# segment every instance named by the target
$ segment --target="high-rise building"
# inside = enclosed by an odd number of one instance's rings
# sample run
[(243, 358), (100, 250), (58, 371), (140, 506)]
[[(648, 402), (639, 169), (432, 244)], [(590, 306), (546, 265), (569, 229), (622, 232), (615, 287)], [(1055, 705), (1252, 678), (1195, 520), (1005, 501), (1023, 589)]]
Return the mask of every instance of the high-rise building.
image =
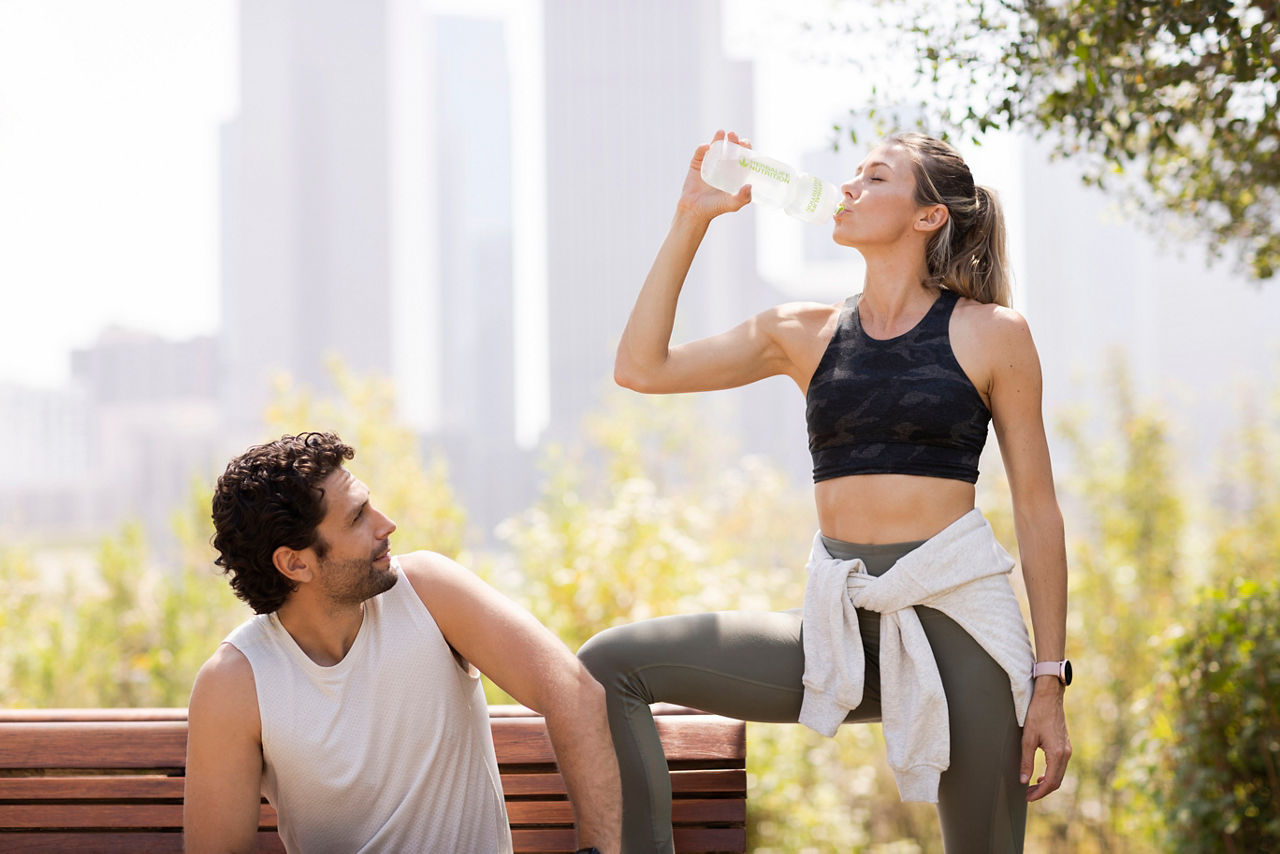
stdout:
[(270, 377), (285, 371), (301, 384), (328, 388), (327, 357), (336, 353), (354, 371), (390, 374), (393, 365), (392, 188), (397, 177), (391, 169), (391, 20), (395, 0), (355, 4), (338, 0), (265, 0), (240, 4), (240, 114), (224, 128), (223, 187), (223, 259), (221, 351), (224, 401), (233, 433), (253, 437), (268, 399)]
[[(752, 129), (754, 119), (754, 87), (752, 63), (727, 58), (722, 46), (720, 1), (599, 3), (588, 0), (547, 0), (545, 5), (548, 319), (550, 353), (550, 433), (559, 440), (576, 435), (583, 413), (599, 405), (602, 392), (610, 386), (614, 352), (631, 307), (668, 228), (693, 150), (720, 128)], [(716, 221), (704, 241), (681, 296), (674, 337), (678, 342), (724, 331), (784, 298), (757, 274), (754, 208)], [(724, 446), (765, 453), (803, 466), (803, 403), (790, 381), (777, 378), (747, 388), (715, 393), (699, 402), (716, 412), (709, 423), (725, 435)]]

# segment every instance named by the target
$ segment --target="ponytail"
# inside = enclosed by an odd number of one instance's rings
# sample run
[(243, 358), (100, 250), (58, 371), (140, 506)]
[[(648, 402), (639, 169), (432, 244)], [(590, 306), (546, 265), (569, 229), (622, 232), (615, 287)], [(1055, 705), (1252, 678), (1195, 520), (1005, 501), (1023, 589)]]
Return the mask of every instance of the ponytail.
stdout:
[(917, 186), (916, 203), (922, 205), (944, 204), (948, 211), (947, 221), (933, 236), (926, 250), (930, 285), (951, 290), (975, 301), (1009, 306), (1011, 302), (1011, 281), (1006, 252), (1006, 232), (1000, 202), (994, 190), (974, 184), (970, 171), (957, 151), (947, 143), (918, 133), (908, 133), (891, 137), (887, 142), (904, 146), (912, 155)]

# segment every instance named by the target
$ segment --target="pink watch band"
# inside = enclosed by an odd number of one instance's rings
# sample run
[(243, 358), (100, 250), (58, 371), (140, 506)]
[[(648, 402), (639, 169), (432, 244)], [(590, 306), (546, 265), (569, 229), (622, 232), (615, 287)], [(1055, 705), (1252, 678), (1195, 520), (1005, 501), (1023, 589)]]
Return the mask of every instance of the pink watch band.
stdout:
[(1065, 659), (1060, 661), (1046, 661), (1036, 662), (1033, 667), (1032, 679), (1042, 676), (1055, 676), (1064, 686), (1070, 684), (1072, 680), (1072, 670), (1070, 661)]

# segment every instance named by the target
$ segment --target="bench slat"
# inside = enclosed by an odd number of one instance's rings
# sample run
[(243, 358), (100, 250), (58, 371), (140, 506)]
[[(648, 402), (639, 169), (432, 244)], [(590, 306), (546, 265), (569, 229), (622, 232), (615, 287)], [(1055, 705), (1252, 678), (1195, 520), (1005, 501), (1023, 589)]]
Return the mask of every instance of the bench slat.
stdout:
[(27, 768), (184, 768), (187, 725), (185, 721), (157, 721), (141, 725), (124, 722), (14, 723), (5, 725), (0, 734), (0, 768), (18, 769)]
[[(38, 801), (43, 800), (86, 801), (116, 799), (162, 799), (181, 800), (184, 795), (184, 778), (180, 776), (149, 775), (141, 776), (112, 775), (100, 776), (0, 777), (0, 800)], [(678, 798), (683, 794), (742, 793), (747, 785), (745, 771), (740, 769), (719, 770), (675, 770), (671, 772), (673, 795)], [(503, 789), (508, 798), (566, 796), (566, 788), (559, 773), (549, 770), (544, 773), (515, 773), (502, 775)]]
[[(678, 757), (680, 762), (724, 762), (743, 759), (745, 755), (745, 732), (740, 722), (704, 715), (666, 715), (656, 717), (658, 732), (669, 755)], [(502, 725), (494, 727), (493, 734), (500, 765), (545, 764), (554, 762), (554, 755), (542, 718), (502, 718)]]
[[(746, 833), (744, 828), (685, 828), (675, 827), (673, 831), (674, 849), (681, 854), (716, 854), (720, 852), (742, 852), (746, 850)], [(575, 838), (570, 829), (512, 829), (513, 849), (521, 854), (551, 854), (555, 852), (569, 852), (574, 850)]]
[[(672, 801), (672, 824), (740, 824), (745, 822), (745, 801), (727, 798), (723, 799), (691, 799)], [(513, 801), (506, 803), (509, 821), (513, 828), (518, 825), (560, 825), (571, 826), (573, 822), (572, 808), (568, 801)]]
[[(46, 828), (70, 829), (77, 828), (131, 828), (151, 830), (181, 830), (183, 805), (179, 803), (152, 803), (142, 801), (127, 803), (28, 803), (0, 804), (0, 827), (25, 829)], [(260, 814), (259, 828), (274, 830), (277, 826), (276, 811), (268, 804), (262, 804)], [(0, 833), (0, 840), (6, 838)]]
[[(746, 771), (741, 769), (704, 769), (700, 770), (671, 770), (671, 775), (673, 795), (678, 798), (683, 794), (733, 793), (740, 797), (746, 790)], [(508, 798), (530, 796), (566, 795), (566, 789), (560, 774), (549, 770), (543, 773), (507, 773), (502, 775), (503, 790)]]
[[(90, 851), (94, 854), (182, 854), (183, 849), (181, 832), (94, 832), (88, 833), (62, 832), (48, 833), (20, 832), (0, 834), (0, 849), (9, 854), (46, 854), (65, 851)], [(278, 834), (273, 831), (259, 833), (256, 848), (257, 854), (285, 854), (285, 849)]]

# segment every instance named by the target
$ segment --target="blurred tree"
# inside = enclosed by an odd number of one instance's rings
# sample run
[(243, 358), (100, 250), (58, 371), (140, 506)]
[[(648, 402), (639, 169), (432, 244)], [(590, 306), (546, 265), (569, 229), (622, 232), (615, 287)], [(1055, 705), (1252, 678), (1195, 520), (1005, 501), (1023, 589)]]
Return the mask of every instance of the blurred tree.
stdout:
[(277, 379), (274, 402), (267, 409), (266, 418), (270, 435), (293, 434), (305, 431), (333, 431), (356, 449), (356, 457), (347, 467), (368, 485), (378, 507), (398, 524), (393, 538), (393, 547), (401, 550), (428, 549), (456, 559), (462, 552), (465, 541), (466, 518), (449, 483), (447, 467), (441, 456), (425, 462), (417, 436), (396, 417), (393, 386), (387, 378), (357, 375), (338, 360), (331, 361), (329, 367), (336, 391), (331, 397), (320, 397), (310, 389), (296, 388), (286, 376)]
[(1251, 410), (1245, 414), (1245, 423), (1233, 447), (1234, 453), (1228, 461), (1225, 482), (1219, 489), (1214, 503), (1219, 515), (1214, 552), (1214, 581), (1224, 589), (1235, 577), (1262, 581), (1280, 578), (1280, 384), (1271, 390), (1270, 406), (1262, 395), (1251, 394)]
[[(1086, 180), (1099, 184), (1116, 180), (1149, 215), (1171, 214), (1215, 254), (1230, 246), (1257, 279), (1272, 278), (1280, 264), (1280, 17), (1276, 0), (1193, 0), (1171, 3), (1095, 0), (966, 0), (941, 7), (926, 0), (875, 0), (881, 12), (879, 36), (891, 38), (896, 62), (863, 61), (859, 67), (877, 82), (870, 116), (897, 128), (917, 123), (964, 134), (1019, 128), (1053, 140), (1057, 154), (1085, 153)], [(872, 27), (863, 3), (844, 0), (846, 23), (814, 24), (846, 35)], [(900, 86), (886, 83), (893, 66), (911, 63), (919, 103), (904, 105)]]
[(1080, 676), (1067, 692), (1067, 712), (1074, 752), (1063, 788), (1030, 811), (1029, 833), (1054, 850), (1142, 850), (1140, 841), (1130, 840), (1124, 818), (1133, 807), (1130, 791), (1118, 785), (1122, 764), (1135, 740), (1148, 726), (1152, 676), (1163, 666), (1160, 639), (1176, 630), (1188, 584), (1183, 556), (1187, 519), (1176, 476), (1167, 420), (1157, 408), (1138, 403), (1122, 359), (1102, 383), (1109, 398), (1103, 422), (1090, 429), (1083, 417), (1067, 418), (1061, 428), (1072, 454), (1072, 472), (1063, 497), (1069, 544), (1069, 584), (1068, 651)]
[[(642, 397), (619, 391), (609, 397), (603, 410), (587, 419), (584, 445), (548, 451), (546, 484), (537, 505), (499, 528), (517, 563), (511, 574), (524, 585), (518, 598), (574, 648), (603, 628), (653, 616), (714, 610), (782, 610), (801, 607), (805, 580), (804, 565), (815, 524), (811, 495), (791, 485), (783, 474), (757, 458), (745, 457), (706, 430), (705, 402), (685, 396)], [(846, 727), (832, 740), (797, 725), (748, 724), (748, 772), (750, 777), (749, 836), (755, 852), (889, 850), (941, 852), (935, 813), (930, 805), (901, 803), (886, 761), (879, 726)]]
[[(13, 547), (0, 549), (0, 583), (6, 590), (6, 608), (0, 611), (0, 702), (9, 707), (181, 706), (186, 703), (195, 673), (223, 637), (251, 615), (213, 564), (211, 508), (212, 484), (197, 482), (172, 519), (178, 545), (176, 565), (158, 565), (135, 524), (104, 540), (84, 566), (71, 561), (42, 572), (29, 552)], [(390, 383), (355, 375), (337, 363), (333, 366), (338, 395), (326, 400), (281, 380), (267, 420), (274, 434), (312, 429), (333, 429), (358, 448), (352, 467), (375, 491), (378, 502), (400, 525), (395, 539), (409, 548), (426, 547), (456, 557), (462, 549), (465, 517), (448, 484), (443, 463), (423, 464), (413, 433), (395, 421)]]

